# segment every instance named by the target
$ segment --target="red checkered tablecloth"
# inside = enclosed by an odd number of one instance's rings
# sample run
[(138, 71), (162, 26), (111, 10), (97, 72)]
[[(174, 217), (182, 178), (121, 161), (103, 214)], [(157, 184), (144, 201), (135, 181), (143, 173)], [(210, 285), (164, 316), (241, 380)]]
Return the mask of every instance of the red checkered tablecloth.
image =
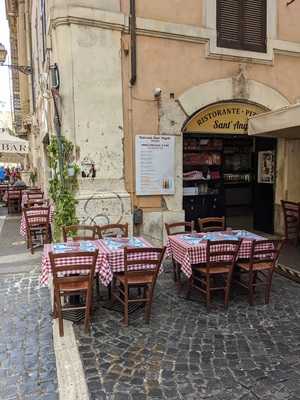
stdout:
[[(124, 271), (124, 249), (120, 248), (114, 250), (110, 249), (105, 239), (101, 240), (92, 241), (97, 247), (99, 251), (95, 272), (99, 274), (100, 281), (107, 287), (112, 280), (114, 272), (115, 273)], [(44, 286), (48, 284), (49, 274), (51, 274), (51, 267), (49, 253), (53, 248), (51, 244), (44, 245), (44, 250), (42, 260), (42, 270), (40, 280), (41, 285)], [(143, 238), (136, 238), (143, 243), (145, 248), (151, 248), (153, 246)], [(83, 260), (77, 260), (71, 257), (66, 259), (68, 264), (78, 263)], [(144, 266), (134, 265), (130, 267), (134, 270), (138, 270), (146, 267)], [(141, 259), (145, 257), (144, 253), (135, 254), (135, 259)], [(157, 257), (157, 252), (146, 256), (156, 259)], [(148, 267), (153, 269), (153, 264)], [(77, 273), (75, 269), (72, 273)]]
[[(22, 214), (20, 226), (20, 235), (24, 237), (26, 237), (27, 232), (27, 228), (26, 223), (24, 212), (22, 212)], [(51, 223), (53, 222), (54, 214), (54, 210), (53, 206), (50, 206), (49, 222)], [(36, 218), (36, 219), (34, 222), (38, 223), (41, 222), (39, 218)], [(31, 207), (31, 212), (34, 213), (34, 209), (33, 211)], [(38, 210), (37, 212), (39, 212)]]
[[(113, 278), (113, 274), (124, 271), (124, 248), (115, 249), (111, 249), (106, 239), (97, 240), (99, 247), (99, 251), (103, 252), (106, 256), (108, 263), (102, 266), (99, 272), (101, 282), (106, 286), (111, 282)], [(149, 248), (153, 247), (150, 243), (143, 238), (139, 236), (138, 240), (143, 243), (145, 248)], [(145, 269), (145, 265), (133, 265), (129, 267), (133, 270)], [(139, 260), (145, 258), (145, 254), (141, 253), (134, 254), (134, 259)], [(150, 254), (146, 255), (152, 259), (157, 259), (157, 253)], [(153, 264), (148, 267), (153, 269)]]
[[(22, 209), (27, 204), (28, 200), (28, 192), (27, 194), (26, 192), (22, 194), (22, 198), (21, 203)], [(43, 198), (41, 198), (41, 193), (39, 192), (35, 192), (37, 193), (31, 193), (30, 196), (31, 200), (37, 199), (39, 200), (43, 200)]]
[[(49, 252), (53, 251), (53, 244), (45, 244), (44, 247), (42, 259), (42, 265), (40, 278), (40, 282), (41, 286), (47, 286), (49, 279), (49, 275), (51, 275), (51, 265), (49, 256)], [(109, 269), (108, 264), (107, 257), (105, 253), (101, 252), (101, 249), (99, 249), (99, 253), (97, 258), (95, 272), (96, 273), (100, 272), (101, 269)], [(73, 265), (80, 264), (85, 261), (85, 257), (69, 257), (63, 259), (64, 265)], [(100, 245), (95, 241), (91, 241), (98, 249)], [(75, 268), (72, 274), (81, 273), (84, 271), (77, 271)]]
[[(206, 263), (206, 255), (207, 241), (203, 241), (197, 244), (187, 243), (184, 239), (184, 234), (180, 235), (174, 235), (168, 237), (167, 246), (167, 255), (172, 257), (181, 265), (181, 269), (186, 276), (189, 277), (192, 275), (192, 265), (195, 264)], [(242, 241), (238, 256), (238, 258), (243, 259), (250, 258), (251, 252), (252, 243), (253, 239), (244, 238)], [(265, 238), (254, 234), (255, 240), (264, 240)], [(265, 250), (268, 250), (270, 245), (266, 245)], [(221, 250), (227, 250), (225, 248)]]
[[(19, 199), (20, 195), (20, 190), (10, 190), (10, 198), (17, 199)], [(3, 196), (3, 201), (6, 202), (8, 201), (8, 191), (6, 190)]]
[(3, 184), (1, 185), (0, 183), (0, 200), (2, 199), (3, 201), (3, 197), (6, 191), (7, 191), (8, 185), (3, 185)]
[(21, 202), (21, 206), (23, 209), (26, 204), (28, 200), (28, 198), (27, 193), (23, 193)]

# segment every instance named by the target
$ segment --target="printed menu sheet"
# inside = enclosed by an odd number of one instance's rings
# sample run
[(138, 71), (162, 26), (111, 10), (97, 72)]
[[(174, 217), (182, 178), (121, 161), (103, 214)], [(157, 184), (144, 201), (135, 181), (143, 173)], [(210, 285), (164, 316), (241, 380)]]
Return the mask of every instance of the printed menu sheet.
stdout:
[(175, 186), (174, 182), (175, 178), (175, 137), (163, 135), (136, 135), (136, 195), (150, 195), (175, 194)]

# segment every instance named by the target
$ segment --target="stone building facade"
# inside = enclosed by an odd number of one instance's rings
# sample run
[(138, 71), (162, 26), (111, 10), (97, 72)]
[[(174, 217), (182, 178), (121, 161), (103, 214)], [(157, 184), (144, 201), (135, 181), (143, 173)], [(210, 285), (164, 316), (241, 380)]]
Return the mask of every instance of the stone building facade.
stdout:
[[(82, 221), (100, 223), (127, 222), (137, 232), (161, 244), (164, 237), (163, 223), (184, 219), (183, 192), (183, 129), (198, 111), (220, 102), (227, 104), (233, 101), (254, 105), (264, 110), (274, 110), (300, 101), (300, 29), (297, 16), (300, 12), (300, 2), (293, 2), (288, 7), (285, 1), (263, 0), (252, 2), (265, 7), (265, 49), (256, 51), (246, 46), (219, 47), (218, 0), (21, 0), (7, 0), (8, 15), (12, 3), (17, 8), (18, 21), (25, 9), (27, 58), (29, 53), (33, 71), (32, 77), (26, 77), (31, 107), (30, 137), (32, 148), (32, 165), (38, 169), (41, 183), (47, 186), (49, 174), (45, 148), (49, 135), (55, 134), (51, 72), (51, 67), (56, 64), (59, 70), (60, 86), (55, 98), (59, 104), (63, 134), (75, 143), (77, 163), (95, 165), (96, 178), (82, 178), (80, 182), (78, 213)], [(136, 195), (135, 136), (148, 134), (175, 136), (175, 190), (173, 195)], [(276, 176), (274, 184), (274, 219), (276, 232), (281, 230), (280, 203), (281, 199), (299, 200), (300, 186), (298, 174), (300, 142), (296, 140), (278, 139), (276, 143)], [(133, 218), (136, 208), (143, 211), (143, 221), (134, 225)], [(24, 44), (19, 37), (18, 48), (23, 48)]]

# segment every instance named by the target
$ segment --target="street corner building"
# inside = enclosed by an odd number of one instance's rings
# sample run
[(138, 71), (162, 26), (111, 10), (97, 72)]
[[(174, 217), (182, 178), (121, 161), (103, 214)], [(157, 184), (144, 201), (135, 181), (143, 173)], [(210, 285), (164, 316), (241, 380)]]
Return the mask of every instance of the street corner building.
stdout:
[(129, 223), (131, 230), (159, 243), (164, 241), (164, 224), (185, 219), (197, 221), (199, 217), (226, 215), (227, 226), (237, 227), (242, 226), (270, 233), (282, 231), (281, 200), (298, 201), (300, 193), (300, 127), (297, 104), (300, 99), (300, 1), (252, 0), (237, 1), (213, 0), (5, 0), (11, 30), (12, 56), (19, 64), (31, 66), (31, 75), (13, 71), (13, 87), (15, 120), (26, 130), (31, 150), (31, 164), (38, 170), (40, 183), (47, 189), (49, 174), (46, 148), (59, 123), (62, 134), (74, 143), (76, 151), (74, 156), (81, 167), (80, 187), (77, 195), (79, 219), (87, 223)]

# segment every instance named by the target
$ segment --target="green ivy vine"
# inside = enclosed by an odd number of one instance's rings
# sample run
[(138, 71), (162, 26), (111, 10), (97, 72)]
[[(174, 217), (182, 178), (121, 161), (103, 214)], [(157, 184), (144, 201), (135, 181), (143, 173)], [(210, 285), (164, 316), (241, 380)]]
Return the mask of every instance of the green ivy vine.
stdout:
[(54, 215), (54, 232), (53, 236), (55, 241), (60, 241), (61, 237), (61, 230), (62, 226), (67, 225), (77, 224), (78, 220), (76, 216), (76, 207), (77, 201), (75, 197), (76, 190), (78, 189), (78, 176), (80, 169), (78, 165), (73, 162), (74, 156), (74, 144), (62, 136), (60, 140), (61, 144), (61, 166), (59, 160), (60, 150), (58, 141), (56, 136), (52, 136), (48, 148), (49, 165), (52, 171), (52, 177), (49, 182), (49, 194), (55, 206)]

